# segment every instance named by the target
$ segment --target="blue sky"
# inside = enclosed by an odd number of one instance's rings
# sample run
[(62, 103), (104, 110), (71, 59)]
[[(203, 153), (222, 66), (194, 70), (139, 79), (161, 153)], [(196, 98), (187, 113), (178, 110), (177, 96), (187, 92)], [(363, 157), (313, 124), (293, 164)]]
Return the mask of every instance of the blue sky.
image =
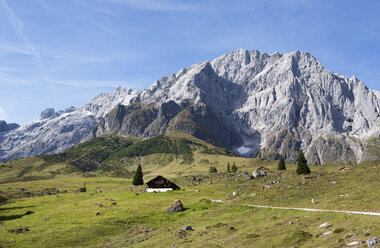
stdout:
[(112, 91), (119, 85), (136, 89), (143, 89), (148, 87), (156, 80), (170, 73), (174, 73), (182, 68), (201, 61), (210, 60), (222, 54), (239, 48), (254, 49), (269, 53), (277, 51), (284, 53), (296, 50), (311, 52), (328, 69), (349, 77), (354, 75), (363, 80), (369, 88), (380, 90), (380, 2), (376, 0), (361, 1), (349, 0), (326, 1), (318, 0), (224, 0), (181, 1), (163, 0), (0, 0), (0, 119), (21, 124), (38, 118), (41, 111), (49, 106), (59, 110), (71, 105), (80, 107), (97, 94)]

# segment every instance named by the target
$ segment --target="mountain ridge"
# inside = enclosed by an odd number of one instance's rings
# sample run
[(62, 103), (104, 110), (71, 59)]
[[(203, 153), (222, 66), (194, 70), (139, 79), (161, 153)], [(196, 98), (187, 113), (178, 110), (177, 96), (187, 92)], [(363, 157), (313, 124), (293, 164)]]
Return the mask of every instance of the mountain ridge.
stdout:
[[(173, 130), (179, 129), (211, 143), (241, 152), (246, 156), (256, 156), (273, 159), (277, 158), (281, 152), (287, 160), (293, 161), (297, 160), (297, 151), (302, 147), (311, 163), (324, 164), (334, 161), (342, 162), (351, 161), (356, 163), (368, 159), (379, 159), (375, 154), (366, 154), (366, 150), (379, 149), (379, 143), (366, 140), (380, 138), (380, 103), (379, 92), (367, 88), (364, 83), (355, 77), (348, 78), (326, 70), (320, 62), (309, 53), (296, 51), (284, 54), (277, 53), (270, 54), (239, 49), (220, 56), (211, 61), (200, 62), (180, 70), (175, 74), (170, 74), (154, 82), (150, 88), (141, 91), (119, 88), (110, 94), (102, 94), (94, 98), (82, 108), (81, 121), (86, 120), (89, 128), (80, 130), (80, 141), (90, 139), (111, 132), (133, 135), (141, 139), (147, 138)], [(3, 159), (13, 153), (11, 148), (5, 154), (1, 140), (0, 157)], [(72, 146), (74, 142), (62, 144), (62, 149)], [(57, 141), (47, 141), (50, 148)], [(58, 149), (51, 149), (51, 153), (59, 152)], [(36, 153), (23, 153), (28, 156)]]

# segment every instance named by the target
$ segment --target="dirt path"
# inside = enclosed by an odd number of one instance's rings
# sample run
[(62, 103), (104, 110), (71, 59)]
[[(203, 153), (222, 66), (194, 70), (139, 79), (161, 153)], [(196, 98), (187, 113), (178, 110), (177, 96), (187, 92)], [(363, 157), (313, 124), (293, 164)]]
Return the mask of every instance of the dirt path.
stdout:
[[(313, 212), (328, 212), (341, 213), (358, 214), (365, 215), (380, 216), (380, 213), (374, 212), (369, 212), (353, 211), (335, 210), (316, 209), (306, 208), (300, 208), (282, 207), (269, 206), (257, 205), (247, 204), (243, 204), (241, 205), (248, 206), (262, 208), (280, 209), (285, 210), (297, 210)], [(213, 202), (214, 202), (227, 203), (221, 200), (213, 200)]]

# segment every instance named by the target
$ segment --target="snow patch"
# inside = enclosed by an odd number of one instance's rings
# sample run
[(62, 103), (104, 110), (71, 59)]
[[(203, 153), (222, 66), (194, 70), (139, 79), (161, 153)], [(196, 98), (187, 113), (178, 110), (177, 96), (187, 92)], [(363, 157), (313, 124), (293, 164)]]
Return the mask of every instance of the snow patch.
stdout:
[(252, 150), (248, 147), (242, 146), (240, 147), (236, 150), (236, 151), (241, 154), (245, 154), (249, 152), (250, 151)]

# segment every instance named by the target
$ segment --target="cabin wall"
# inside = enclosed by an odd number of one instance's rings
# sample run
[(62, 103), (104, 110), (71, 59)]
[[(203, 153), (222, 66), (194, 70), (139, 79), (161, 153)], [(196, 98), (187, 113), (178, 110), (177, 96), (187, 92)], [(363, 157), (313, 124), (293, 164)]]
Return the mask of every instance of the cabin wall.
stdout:
[(171, 188), (149, 188), (145, 191), (151, 193), (158, 192), (162, 192), (173, 191), (173, 189)]

